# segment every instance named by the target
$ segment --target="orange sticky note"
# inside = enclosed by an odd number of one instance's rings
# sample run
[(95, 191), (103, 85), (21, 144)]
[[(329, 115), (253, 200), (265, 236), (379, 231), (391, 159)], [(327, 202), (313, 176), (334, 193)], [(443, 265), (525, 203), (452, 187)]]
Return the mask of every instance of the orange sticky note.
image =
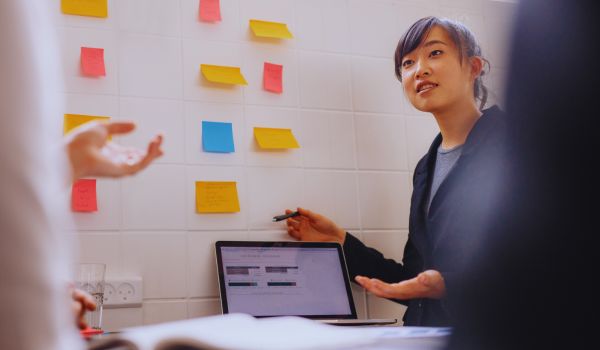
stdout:
[(199, 17), (201, 21), (214, 22), (221, 21), (220, 4), (220, 0), (200, 0), (199, 7)]
[(100, 116), (95, 116), (75, 114), (64, 114), (63, 131), (63, 135), (67, 134), (72, 130), (81, 125), (95, 120), (102, 122), (108, 122), (110, 119), (110, 117)]
[(217, 83), (233, 85), (247, 85), (247, 82), (241, 72), (240, 67), (222, 66), (203, 64), (201, 64), (200, 70), (202, 74), (208, 81)]
[(93, 212), (97, 211), (96, 179), (80, 179), (75, 182), (72, 186), (72, 190), (71, 203), (72, 211), (79, 212)]
[(106, 75), (105, 69), (104, 56), (104, 48), (97, 48), (81, 47), (81, 62), (82, 70), (84, 75), (93, 77), (104, 76)]
[(264, 89), (271, 92), (280, 93), (283, 91), (282, 80), (283, 66), (266, 62), (264, 64), (263, 83)]
[(258, 127), (254, 127), (254, 135), (257, 142), (260, 148), (265, 149), (277, 149), (300, 148), (300, 146), (294, 136), (291, 129), (269, 128)]
[(252, 31), (257, 37), (262, 37), (280, 39), (292, 39), (293, 37), (292, 33), (288, 30), (287, 24), (283, 23), (264, 21), (260, 20), (250, 19), (249, 23)]
[(61, 11), (66, 14), (85, 16), (97, 17), (101, 17), (103, 18), (108, 17), (108, 0), (61, 0)]
[(196, 211), (199, 213), (232, 213), (240, 211), (239, 199), (238, 198), (236, 182), (224, 182), (198, 181), (196, 184)]

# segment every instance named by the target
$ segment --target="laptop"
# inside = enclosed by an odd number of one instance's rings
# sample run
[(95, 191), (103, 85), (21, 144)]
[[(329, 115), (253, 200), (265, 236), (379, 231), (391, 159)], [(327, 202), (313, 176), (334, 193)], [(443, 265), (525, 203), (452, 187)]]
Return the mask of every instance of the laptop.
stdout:
[(298, 316), (336, 325), (383, 325), (396, 323), (397, 319), (358, 319), (353, 299), (342, 246), (338, 243), (320, 242), (217, 241), (215, 245), (221, 303), (223, 313), (245, 313), (257, 317)]

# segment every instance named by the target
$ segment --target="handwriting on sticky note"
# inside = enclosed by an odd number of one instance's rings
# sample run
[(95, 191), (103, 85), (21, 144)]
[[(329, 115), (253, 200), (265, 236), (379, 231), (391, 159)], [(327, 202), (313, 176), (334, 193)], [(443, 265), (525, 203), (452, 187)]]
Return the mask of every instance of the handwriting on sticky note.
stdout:
[(92, 121), (96, 120), (102, 122), (108, 122), (110, 119), (110, 117), (102, 116), (97, 116), (74, 114), (65, 114), (64, 117), (63, 130), (63, 134), (66, 135), (75, 128), (79, 127), (79, 126)]
[(272, 92), (279, 93), (283, 92), (282, 78), (283, 70), (283, 65), (274, 64), (267, 62), (264, 63), (263, 82), (263, 86), (265, 90)]
[(94, 212), (98, 210), (97, 205), (96, 183), (96, 179), (80, 179), (75, 182), (72, 186), (71, 205), (72, 211), (79, 212)]
[(298, 148), (300, 147), (298, 143), (293, 134), (291, 129), (268, 128), (256, 127), (254, 129), (254, 135), (260, 148), (265, 149), (279, 149)]
[(223, 182), (201, 181), (196, 181), (196, 209), (198, 213), (232, 213), (240, 211), (239, 201), (237, 191), (237, 186), (236, 182)]
[(230, 153), (235, 152), (232, 123), (220, 122), (202, 121), (202, 139), (203, 149), (205, 152), (209, 152)]
[(97, 48), (81, 47), (81, 56), (80, 54), (82, 71), (85, 76), (97, 77), (106, 75), (105, 69), (104, 56), (104, 48)]
[(220, 4), (220, 0), (200, 0), (199, 9), (199, 17), (201, 21), (212, 22), (221, 21)]
[(85, 16), (98, 17), (104, 18), (108, 17), (108, 0), (61, 0), (61, 11), (66, 14)]
[(225, 84), (238, 85), (247, 85), (247, 82), (241, 72), (239, 67), (224, 66), (201, 64), (201, 71), (203, 75), (208, 81)]
[(255, 36), (260, 37), (270, 38), (285, 39), (292, 39), (293, 37), (292, 33), (288, 30), (287, 24), (283, 23), (273, 22), (251, 19), (250, 22), (250, 27)]

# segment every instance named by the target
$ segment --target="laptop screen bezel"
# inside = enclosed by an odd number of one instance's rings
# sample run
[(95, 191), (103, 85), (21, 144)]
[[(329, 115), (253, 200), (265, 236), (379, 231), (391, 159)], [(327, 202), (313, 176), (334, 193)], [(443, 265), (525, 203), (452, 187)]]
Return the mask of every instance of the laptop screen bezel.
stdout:
[[(215, 248), (221, 305), (223, 314), (229, 313), (227, 301), (227, 292), (225, 284), (225, 276), (222, 256), (221, 251), (221, 247), (250, 247), (273, 248), (336, 248), (338, 254), (339, 260), (344, 278), (343, 277), (348, 300), (350, 305), (351, 313), (339, 315), (335, 314), (311, 315), (285, 315), (286, 316), (297, 316), (312, 319), (357, 319), (357, 315), (349, 279), (349, 277), (342, 246), (338, 243), (332, 242), (308, 242), (286, 241), (216, 241)], [(283, 316), (283, 315), (262, 315), (254, 317), (268, 317)]]

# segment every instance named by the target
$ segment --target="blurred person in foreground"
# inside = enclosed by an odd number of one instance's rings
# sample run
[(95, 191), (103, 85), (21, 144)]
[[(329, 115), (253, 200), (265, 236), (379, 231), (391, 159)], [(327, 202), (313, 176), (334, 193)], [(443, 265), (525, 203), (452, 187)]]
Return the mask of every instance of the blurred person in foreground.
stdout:
[(508, 144), (511, 155), (508, 175), (499, 184), (503, 189), (503, 197), (496, 211), (496, 219), (489, 226), (485, 249), (479, 252), (461, 282), (462, 292), (454, 298), (458, 321), (450, 345), (450, 349), (562, 349), (593, 348), (596, 338), (591, 329), (597, 314), (596, 299), (596, 245), (592, 242), (598, 234), (596, 192), (598, 177), (591, 167), (599, 159), (596, 142), (598, 130), (597, 82), (598, 76), (595, 53), (600, 52), (597, 4), (591, 1), (567, 1), (524, 0), (519, 2), (519, 9), (514, 32), (507, 88)]
[(57, 48), (50, 19), (51, 9), (44, 0), (19, 1), (15, 0), (2, 0), (0, 6), (0, 132), (0, 262), (0, 349), (23, 350), (67, 350), (85, 348), (75, 328), (84, 310), (93, 308), (86, 295), (76, 290), (69, 290), (68, 282), (73, 276), (70, 271), (73, 250), (65, 230), (68, 220), (68, 205), (63, 194), (71, 181), (83, 176), (103, 176), (118, 177), (133, 174), (141, 170), (162, 154), (161, 147), (162, 137), (158, 136), (151, 141), (146, 152), (120, 146), (108, 141), (110, 135), (131, 132), (135, 126), (128, 122), (85, 125), (63, 139), (59, 133), (63, 108), (61, 102), (63, 98)]
[[(461, 292), (457, 284), (464, 272), (470, 255), (481, 247), (482, 229), (492, 215), (497, 195), (502, 189), (496, 186), (496, 180), (504, 170), (500, 155), (504, 149), (505, 113), (496, 106), (484, 109), (487, 99), (487, 91), (481, 79), (489, 66), (472, 31), (459, 22), (445, 18), (427, 17), (417, 21), (402, 35), (395, 52), (395, 73), (407, 98), (416, 109), (431, 114), (438, 124), (440, 132), (433, 141), (428, 151), (419, 161), (414, 171), (409, 218), (409, 233), (401, 262), (387, 258), (379, 251), (366, 245), (325, 216), (304, 208), (298, 208), (299, 215), (287, 220), (288, 234), (301, 241), (330, 241), (342, 244), (350, 276), (367, 291), (408, 306), (403, 318), (405, 326), (450, 326), (454, 324), (454, 312), (447, 296)], [(373, 209), (390, 216), (403, 215), (389, 210), (386, 198), (381, 198), (378, 207)]]

